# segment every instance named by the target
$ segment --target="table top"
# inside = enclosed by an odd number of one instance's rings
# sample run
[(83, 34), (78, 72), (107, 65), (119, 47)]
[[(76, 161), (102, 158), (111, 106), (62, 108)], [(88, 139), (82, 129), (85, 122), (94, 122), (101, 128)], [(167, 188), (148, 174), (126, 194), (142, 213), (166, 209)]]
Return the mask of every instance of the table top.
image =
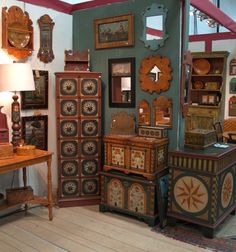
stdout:
[(49, 161), (50, 160), (53, 153), (52, 152), (36, 149), (35, 151), (35, 155), (21, 156), (20, 156), (15, 153), (14, 154), (12, 158), (0, 159), (0, 173), (3, 173), (19, 169), (23, 167)]
[(214, 145), (212, 145), (206, 148), (202, 149), (195, 149), (187, 147), (184, 146), (177, 149), (171, 150), (169, 152), (170, 155), (179, 155), (193, 157), (198, 157), (216, 159), (220, 158), (223, 156), (231, 152), (236, 152), (236, 145), (232, 144), (226, 144), (230, 146), (226, 148), (222, 148), (214, 147)]
[(229, 135), (227, 134), (231, 133), (235, 134), (235, 135), (232, 136), (232, 139), (235, 140), (236, 140), (236, 132), (236, 131), (227, 131), (223, 132), (223, 137), (227, 139), (229, 139)]

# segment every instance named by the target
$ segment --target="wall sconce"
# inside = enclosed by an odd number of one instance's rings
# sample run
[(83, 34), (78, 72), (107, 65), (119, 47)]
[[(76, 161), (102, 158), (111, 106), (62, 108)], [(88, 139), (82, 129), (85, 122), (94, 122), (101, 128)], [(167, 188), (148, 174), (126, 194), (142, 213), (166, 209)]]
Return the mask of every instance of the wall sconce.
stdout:
[(20, 118), (20, 105), (18, 101), (18, 95), (15, 93), (18, 91), (30, 91), (35, 90), (35, 86), (34, 82), (33, 73), (30, 64), (26, 63), (13, 63), (9, 64), (0, 64), (0, 92), (3, 91), (11, 91), (15, 92), (13, 96), (12, 111), (11, 119), (12, 121), (12, 143), (15, 148), (18, 145), (21, 140), (21, 134), (20, 129), (21, 131)]

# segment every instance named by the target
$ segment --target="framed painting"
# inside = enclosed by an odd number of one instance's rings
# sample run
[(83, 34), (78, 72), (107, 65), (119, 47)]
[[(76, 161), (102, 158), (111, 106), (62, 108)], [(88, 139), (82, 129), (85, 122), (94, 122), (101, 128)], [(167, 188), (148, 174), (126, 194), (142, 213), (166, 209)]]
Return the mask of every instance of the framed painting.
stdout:
[(228, 105), (229, 109), (228, 114), (230, 116), (236, 116), (236, 96), (233, 96), (229, 98)]
[(118, 47), (122, 47), (133, 46), (134, 44), (134, 18), (132, 14), (125, 14), (127, 15), (122, 15), (118, 16), (99, 19), (94, 20), (94, 27), (95, 47), (96, 49), (100, 49)]
[(35, 85), (35, 90), (33, 91), (22, 91), (21, 94), (21, 105), (22, 109), (47, 109), (48, 107), (48, 71), (38, 70), (33, 70), (33, 73)]
[(32, 116), (22, 117), (22, 137), (24, 141), (24, 143), (28, 145), (32, 145), (36, 146), (36, 148), (44, 150), (47, 150), (48, 141), (47, 137), (48, 125), (48, 117), (47, 115), (43, 115), (41, 116)]
[(230, 61), (229, 74), (232, 75), (236, 75), (236, 59), (234, 58)]

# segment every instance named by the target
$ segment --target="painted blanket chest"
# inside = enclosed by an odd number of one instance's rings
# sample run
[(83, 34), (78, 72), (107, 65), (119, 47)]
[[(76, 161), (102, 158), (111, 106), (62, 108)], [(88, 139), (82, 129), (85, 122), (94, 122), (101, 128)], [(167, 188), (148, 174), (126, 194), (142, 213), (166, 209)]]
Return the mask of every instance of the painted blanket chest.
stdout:
[(126, 175), (120, 172), (114, 171), (107, 172), (100, 172), (101, 178), (101, 193), (100, 212), (113, 211), (123, 213), (137, 218), (146, 222), (150, 226), (154, 226), (159, 219), (162, 225), (163, 225), (167, 202), (168, 178), (168, 174), (158, 177), (154, 180), (147, 180), (141, 176), (135, 175)]
[(159, 139), (142, 137), (140, 136), (107, 135), (103, 137), (105, 154), (103, 171), (116, 170), (121, 171), (127, 174), (138, 174), (143, 176), (149, 180), (155, 179), (157, 174), (167, 168), (168, 142), (168, 138)]
[(229, 147), (225, 149), (219, 148), (212, 146), (202, 150), (196, 150), (184, 147), (177, 150), (169, 151), (169, 169), (170, 175), (169, 186), (168, 209), (168, 218), (170, 222), (174, 222), (177, 219), (179, 219), (198, 224), (202, 227), (207, 237), (214, 237), (214, 231), (219, 225), (231, 212), (235, 211), (236, 204), (235, 195), (236, 189), (235, 185), (236, 159), (236, 145), (229, 145)]

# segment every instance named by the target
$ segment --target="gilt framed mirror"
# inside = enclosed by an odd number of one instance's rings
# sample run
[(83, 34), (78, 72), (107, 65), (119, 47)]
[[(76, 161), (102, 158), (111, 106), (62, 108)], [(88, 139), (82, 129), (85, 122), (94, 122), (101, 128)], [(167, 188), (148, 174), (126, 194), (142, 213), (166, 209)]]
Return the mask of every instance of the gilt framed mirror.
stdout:
[(149, 103), (145, 100), (144, 99), (139, 102), (138, 113), (138, 125), (141, 126), (150, 126), (151, 124), (151, 111)]
[(153, 108), (152, 106), (153, 112), (154, 126), (159, 126), (167, 128), (172, 128), (173, 118), (173, 106), (172, 99), (164, 96), (159, 96), (153, 100)]
[(54, 58), (54, 55), (52, 47), (52, 41), (53, 37), (52, 32), (54, 26), (54, 22), (53, 21), (50, 17), (49, 15), (45, 14), (38, 19), (38, 22), (40, 30), (40, 47), (37, 55), (41, 62), (47, 63), (51, 62)]
[(161, 55), (155, 55), (157, 56), (152, 56), (145, 58), (141, 61), (141, 63), (139, 71), (139, 77), (141, 88), (144, 91), (148, 92), (152, 94), (154, 92), (160, 93), (168, 90), (170, 86), (170, 82), (172, 78), (172, 69), (170, 66), (170, 62), (169, 58), (160, 56)]
[(159, 4), (153, 3), (151, 6), (147, 7), (145, 11), (140, 15), (142, 15), (143, 29), (143, 33), (141, 38), (139, 39), (144, 42), (145, 46), (146, 47), (154, 51), (158, 49), (159, 47), (163, 46), (165, 41), (168, 37), (168, 35), (166, 32), (166, 22), (167, 14), (168, 10), (164, 6)]
[(109, 85), (109, 106), (112, 107), (123, 107), (121, 108), (135, 107), (135, 58), (118, 58), (116, 59), (108, 59)]

